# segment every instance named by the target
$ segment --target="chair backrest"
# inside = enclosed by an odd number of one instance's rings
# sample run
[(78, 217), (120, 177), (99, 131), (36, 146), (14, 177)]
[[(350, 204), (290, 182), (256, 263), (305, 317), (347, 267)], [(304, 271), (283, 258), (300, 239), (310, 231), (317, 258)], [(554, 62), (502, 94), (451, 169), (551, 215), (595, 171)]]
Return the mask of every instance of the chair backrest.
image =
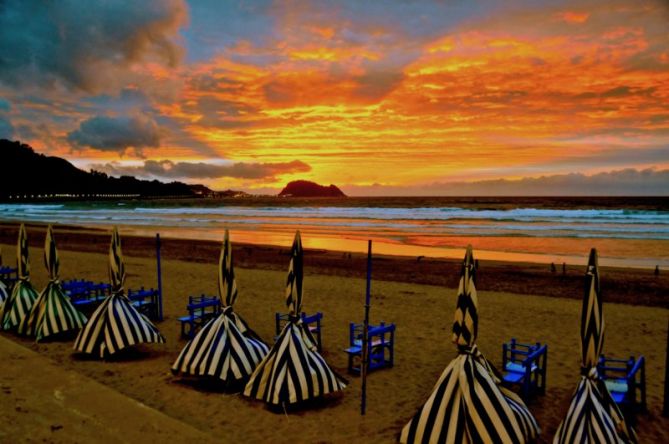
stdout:
[(537, 369), (541, 371), (545, 370), (547, 353), (547, 344), (534, 349), (523, 361), (523, 365), (529, 366), (533, 364), (537, 366)]
[(605, 379), (616, 378), (627, 379), (635, 366), (635, 359), (632, 355), (629, 359), (622, 359), (608, 358), (604, 355), (601, 355), (598, 361), (597, 367), (600, 377)]
[(502, 358), (503, 362), (503, 367), (506, 367), (507, 362), (512, 362), (517, 363), (525, 361), (527, 358), (538, 350), (542, 349), (542, 345), (538, 342), (534, 344), (527, 344), (518, 342), (514, 337), (509, 342), (503, 344), (503, 354)]
[(301, 316), (303, 324), (308, 325), (314, 323), (316, 323), (320, 328), (320, 322), (323, 316), (322, 312), (318, 312), (312, 315), (307, 315), (303, 312), (302, 311)]
[[(189, 310), (194, 309), (212, 307), (215, 312), (220, 305), (220, 300), (215, 296), (207, 296), (203, 294), (199, 296), (189, 296), (189, 302), (187, 306)], [(151, 295), (156, 290), (151, 289)]]

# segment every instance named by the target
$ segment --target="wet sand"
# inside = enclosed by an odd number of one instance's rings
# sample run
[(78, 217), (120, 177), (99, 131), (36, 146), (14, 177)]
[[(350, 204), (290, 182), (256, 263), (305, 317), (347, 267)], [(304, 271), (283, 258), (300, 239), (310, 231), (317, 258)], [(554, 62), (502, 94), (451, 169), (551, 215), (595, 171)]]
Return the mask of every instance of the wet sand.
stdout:
[[(478, 285), (485, 290), (556, 297), (581, 299), (583, 295), (583, 277), (589, 249), (584, 244), (583, 266), (567, 265), (563, 274), (562, 264), (556, 264), (556, 271), (552, 272), (549, 264), (479, 260)], [(601, 284), (605, 301), (669, 308), (669, 270), (662, 269), (657, 277), (652, 269), (601, 267)], [(458, 281), (461, 260), (445, 259), (417, 256), (392, 256), (374, 254), (373, 279), (378, 280), (455, 287)], [(308, 249), (305, 258), (305, 273), (358, 278), (364, 278), (366, 274), (366, 254), (338, 252), (321, 249)], [(284, 271), (287, 266), (287, 257), (292, 239), (283, 247), (242, 244), (235, 242), (235, 233), (231, 232), (235, 262), (240, 267), (255, 269)], [(161, 252), (162, 258), (212, 264), (217, 263), (221, 243), (216, 241), (163, 238)], [(71, 250), (107, 254), (110, 236), (107, 231), (74, 227), (55, 226), (55, 233), (59, 248)], [(121, 232), (125, 253), (140, 257), (155, 258), (155, 238), (130, 236)], [(0, 224), (0, 238), (5, 264), (14, 264), (18, 229), (17, 224)], [(46, 225), (29, 225), (27, 229), (30, 246), (43, 247)], [(477, 246), (474, 242), (474, 253), (476, 258)], [(466, 245), (462, 245), (463, 256)]]
[[(449, 338), (455, 301), (458, 263), (446, 261), (427, 262), (435, 272), (424, 272), (416, 258), (380, 258), (375, 261), (371, 322), (396, 322), (396, 367), (371, 373), (368, 382), (368, 413), (362, 418), (359, 413), (360, 378), (349, 376), (350, 384), (343, 393), (286, 416), (235, 394), (225, 394), (189, 384), (171, 374), (169, 368), (186, 341), (180, 339), (177, 317), (184, 314), (188, 295), (216, 292), (218, 244), (166, 241), (164, 250), (163, 273), (165, 320), (157, 324), (168, 344), (140, 346), (112, 361), (85, 360), (72, 354), (72, 342), (37, 343), (5, 332), (0, 335), (49, 359), (65, 371), (86, 376), (119, 393), (224, 442), (395, 442), (401, 429), (429, 394), (443, 369), (456, 354)], [(567, 406), (579, 376), (579, 300), (530, 294), (541, 285), (532, 282), (539, 269), (521, 269), (515, 277), (520, 294), (500, 290), (493, 282), (508, 273), (508, 265), (482, 263), (479, 283), (480, 323), (478, 346), (495, 365), (501, 365), (501, 343), (512, 337), (525, 342), (541, 341), (549, 345), (547, 394), (529, 404), (542, 429), (542, 442), (550, 442)], [(669, 442), (669, 420), (661, 417), (668, 312), (667, 308), (634, 306), (635, 298), (624, 304), (612, 303), (606, 293), (604, 309), (607, 328), (604, 351), (619, 357), (642, 354), (647, 358), (648, 413), (638, 415), (639, 442)], [(363, 320), (364, 258), (316, 251), (306, 251), (305, 304), (306, 312), (324, 312), (323, 355), (334, 369), (345, 375), (347, 359), (343, 351), (348, 339), (348, 322)], [(288, 249), (249, 249), (240, 245), (234, 252), (240, 296), (235, 308), (267, 342), (274, 336), (274, 312), (284, 310), (283, 295)], [(71, 240), (82, 235), (56, 231), (56, 239), (61, 250), (61, 276), (106, 281), (108, 236), (91, 237), (77, 244)], [(155, 285), (156, 273), (151, 240), (125, 237), (123, 242), (129, 288)], [(30, 430), (30, 440), (38, 441), (54, 436), (46, 421), (35, 422), (28, 411), (13, 422), (9, 434)], [(582, 270), (569, 270), (565, 279), (544, 270), (548, 279), (554, 279), (555, 297), (569, 285), (579, 286), (574, 297), (581, 297)], [(33, 281), (40, 290), (46, 284), (46, 272), (42, 263), (42, 248), (31, 248)], [(31, 380), (16, 378), (2, 384), (3, 391), (26, 393), (23, 398), (55, 396), (51, 391), (30, 394), (20, 387)], [(20, 403), (1, 391), (0, 416), (5, 416)], [(19, 358), (10, 364), (27, 372), (40, 372)], [(77, 427), (64, 427), (57, 432), (77, 440)], [(15, 248), (2, 239), (5, 262)], [(611, 279), (612, 270), (602, 270), (602, 284)], [(108, 397), (96, 392), (100, 405), (110, 401)], [(37, 234), (30, 230), (31, 244), (40, 243)], [(618, 293), (621, 298), (633, 298), (634, 291)], [(148, 430), (145, 439), (156, 438)], [(138, 426), (128, 421), (127, 428)]]

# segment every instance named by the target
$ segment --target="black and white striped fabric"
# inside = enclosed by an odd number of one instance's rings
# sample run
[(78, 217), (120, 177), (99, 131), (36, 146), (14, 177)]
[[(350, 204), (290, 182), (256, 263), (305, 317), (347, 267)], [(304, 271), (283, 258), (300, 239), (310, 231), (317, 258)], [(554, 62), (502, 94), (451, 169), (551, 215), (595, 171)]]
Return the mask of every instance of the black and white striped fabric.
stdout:
[(290, 309), (290, 313), (294, 316), (299, 316), (302, 305), (303, 289), (303, 251), (299, 229), (296, 233), (293, 244), (291, 248), (291, 260), (290, 260), (285, 293), (285, 300), (286, 306)]
[[(5, 301), (8, 299), (9, 295), (8, 289), (5, 283), (0, 280), (0, 312), (2, 309), (2, 307)], [(0, 245), (0, 268), (3, 264), (2, 259), (2, 249)], [(0, 325), (2, 322), (2, 317), (0, 317)]]
[(38, 295), (30, 281), (30, 265), (28, 253), (28, 245), (27, 236), (24, 224), (21, 224), (17, 244), (17, 271), (18, 279), (13, 288), (10, 296), (0, 308), (0, 320), (2, 323), (2, 329), (7, 330), (16, 329), (29, 313)]
[(184, 348), (172, 367), (172, 372), (176, 374), (180, 373), (193, 376), (205, 376), (219, 379), (227, 383), (248, 379), (259, 363), (268, 352), (269, 348), (248, 326), (242, 318), (234, 312), (232, 307), (237, 298), (238, 293), (232, 260), (232, 249), (228, 229), (226, 231), (219, 262), (219, 295), (225, 306), (223, 312), (217, 317), (209, 321)]
[(109, 256), (109, 274), (113, 291), (112, 295), (107, 297), (95, 311), (85, 326), (80, 332), (74, 344), (74, 350), (81, 353), (96, 354), (103, 358), (107, 355), (111, 355), (124, 348), (141, 343), (165, 343), (164, 338), (150, 320), (136, 310), (124, 294), (125, 270), (121, 249), (120, 238), (117, 227), (114, 227)]
[(244, 395), (256, 399), (262, 400), (271, 405), (281, 405), (297, 403), (342, 390), (346, 387), (346, 381), (332, 370), (318, 352), (313, 337), (303, 326), (300, 316), (303, 296), (303, 254), (300, 235), (298, 230), (291, 251), (291, 256), (286, 291), (286, 303), (290, 309), (290, 318), (273, 347), (255, 370), (245, 388)]
[(486, 442), (517, 443), (532, 442), (538, 435), (539, 429), (535, 420), (521, 399), (513, 392), (501, 386), (501, 382), (495, 370), (477, 348), (475, 341), (478, 331), (477, 301), (475, 283), (475, 271), (472, 249), (468, 246), (462, 268), (453, 328), (453, 341), (458, 347), (458, 355), (445, 369), (428, 399), (402, 431), (400, 438), (401, 443), (482, 443)]
[(593, 248), (590, 253), (586, 275), (586, 283), (582, 309), (581, 326), (582, 375), (565, 418), (561, 423), (554, 439), (554, 443), (624, 443), (637, 442), (635, 432), (625, 421), (621, 412), (613, 400), (606, 386), (599, 376), (596, 365), (603, 348), (604, 324), (598, 267), (597, 251)]
[[(8, 299), (9, 295), (8, 290), (4, 282), (0, 281), (0, 312), (5, 302)], [(1, 317), (0, 320), (2, 319)]]
[(49, 275), (49, 282), (34, 304), (29, 314), (21, 323), (18, 328), (18, 333), (36, 337), (37, 342), (51, 335), (79, 329), (85, 325), (87, 319), (72, 304), (62, 289), (58, 276), (59, 266), (59, 259), (52, 228), (49, 224), (45, 241), (45, 262)]

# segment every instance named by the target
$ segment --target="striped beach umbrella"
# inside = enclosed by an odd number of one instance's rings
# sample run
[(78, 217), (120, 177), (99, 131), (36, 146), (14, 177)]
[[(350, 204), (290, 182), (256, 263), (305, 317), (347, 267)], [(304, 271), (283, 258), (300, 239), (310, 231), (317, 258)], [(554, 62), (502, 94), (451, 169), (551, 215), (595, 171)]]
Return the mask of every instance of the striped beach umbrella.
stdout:
[(3, 330), (10, 330), (18, 327), (23, 320), (30, 312), (34, 303), (38, 296), (30, 281), (30, 266), (28, 252), (28, 245), (27, 236), (24, 224), (21, 224), (19, 232), (17, 247), (17, 271), (18, 279), (14, 286), (10, 296), (5, 302), (0, 310), (0, 318)]
[(164, 343), (165, 339), (147, 317), (139, 313), (124, 294), (125, 270), (121, 248), (121, 242), (117, 227), (114, 227), (109, 253), (109, 273), (112, 292), (100, 305), (95, 311), (85, 326), (80, 332), (74, 344), (74, 351), (89, 354), (98, 354), (102, 359), (107, 355), (111, 355), (124, 348), (141, 343)]
[(453, 326), (453, 340), (458, 350), (458, 355), (445, 369), (428, 399), (402, 431), (400, 438), (401, 443), (477, 443), (486, 442), (515, 443), (530, 442), (537, 437), (539, 430), (535, 420), (519, 396), (502, 386), (496, 371), (477, 348), (476, 339), (478, 332), (478, 304), (475, 283), (475, 270), (472, 248), (468, 246), (462, 267)]
[(582, 375), (573, 397), (565, 419), (561, 422), (554, 439), (554, 443), (621, 443), (636, 442), (636, 435), (633, 429), (627, 425), (622, 415), (597, 371), (597, 362), (602, 351), (605, 327), (603, 315), (598, 266), (598, 259), (596, 250), (592, 248), (587, 266), (581, 320), (581, 339)]
[(244, 396), (262, 400), (271, 405), (281, 405), (292, 404), (308, 400), (345, 389), (346, 381), (332, 370), (317, 351), (316, 343), (310, 333), (304, 327), (300, 316), (303, 297), (303, 253), (300, 235), (298, 230), (293, 243), (286, 288), (286, 303), (290, 310), (289, 320), (272, 348), (253, 373), (244, 390)]
[[(7, 287), (5, 283), (1, 280), (0, 281), (0, 311), (1, 311), (5, 301), (8, 299), (9, 295)], [(0, 245), (0, 267), (1, 269), (3, 263), (2, 260), (2, 248)], [(0, 322), (1, 324), (2, 317), (0, 317)]]
[(81, 329), (86, 322), (86, 317), (77, 310), (72, 304), (69, 297), (65, 294), (60, 282), (58, 274), (59, 270), (59, 258), (51, 225), (49, 225), (46, 233), (44, 258), (49, 277), (49, 282), (36, 301), (29, 314), (21, 323), (18, 328), (19, 333), (36, 337), (37, 342), (51, 335)]
[(228, 230), (226, 230), (219, 261), (218, 285), (219, 295), (224, 305), (222, 313), (208, 322), (184, 348), (172, 367), (172, 372), (176, 374), (181, 373), (185, 375), (209, 377), (219, 379), (226, 383), (234, 383), (241, 380), (246, 380), (267, 353), (269, 348), (237, 313), (233, 312), (233, 305), (237, 298), (238, 294), (232, 259), (232, 249)]
[(1, 311), (4, 304), (7, 299), (8, 299), (9, 295), (8, 290), (5, 284), (0, 279), (0, 311)]

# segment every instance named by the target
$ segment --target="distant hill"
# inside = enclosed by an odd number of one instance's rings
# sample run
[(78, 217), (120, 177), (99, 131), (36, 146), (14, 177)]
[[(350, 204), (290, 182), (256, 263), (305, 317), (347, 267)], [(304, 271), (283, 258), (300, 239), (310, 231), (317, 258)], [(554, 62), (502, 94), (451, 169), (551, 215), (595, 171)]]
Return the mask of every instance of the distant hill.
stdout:
[(294, 181), (287, 184), (285, 188), (279, 193), (279, 197), (347, 197), (336, 185), (323, 186), (313, 182), (302, 180)]
[(65, 159), (38, 154), (28, 145), (3, 139), (0, 142), (0, 158), (2, 159), (0, 171), (0, 200), (4, 201), (20, 199), (25, 200), (74, 197), (75, 198), (136, 197), (194, 197), (213, 194), (210, 189), (202, 185), (190, 185), (180, 182), (165, 183), (155, 180), (140, 180), (130, 176), (110, 177), (104, 173), (94, 171), (86, 172), (77, 168)]

